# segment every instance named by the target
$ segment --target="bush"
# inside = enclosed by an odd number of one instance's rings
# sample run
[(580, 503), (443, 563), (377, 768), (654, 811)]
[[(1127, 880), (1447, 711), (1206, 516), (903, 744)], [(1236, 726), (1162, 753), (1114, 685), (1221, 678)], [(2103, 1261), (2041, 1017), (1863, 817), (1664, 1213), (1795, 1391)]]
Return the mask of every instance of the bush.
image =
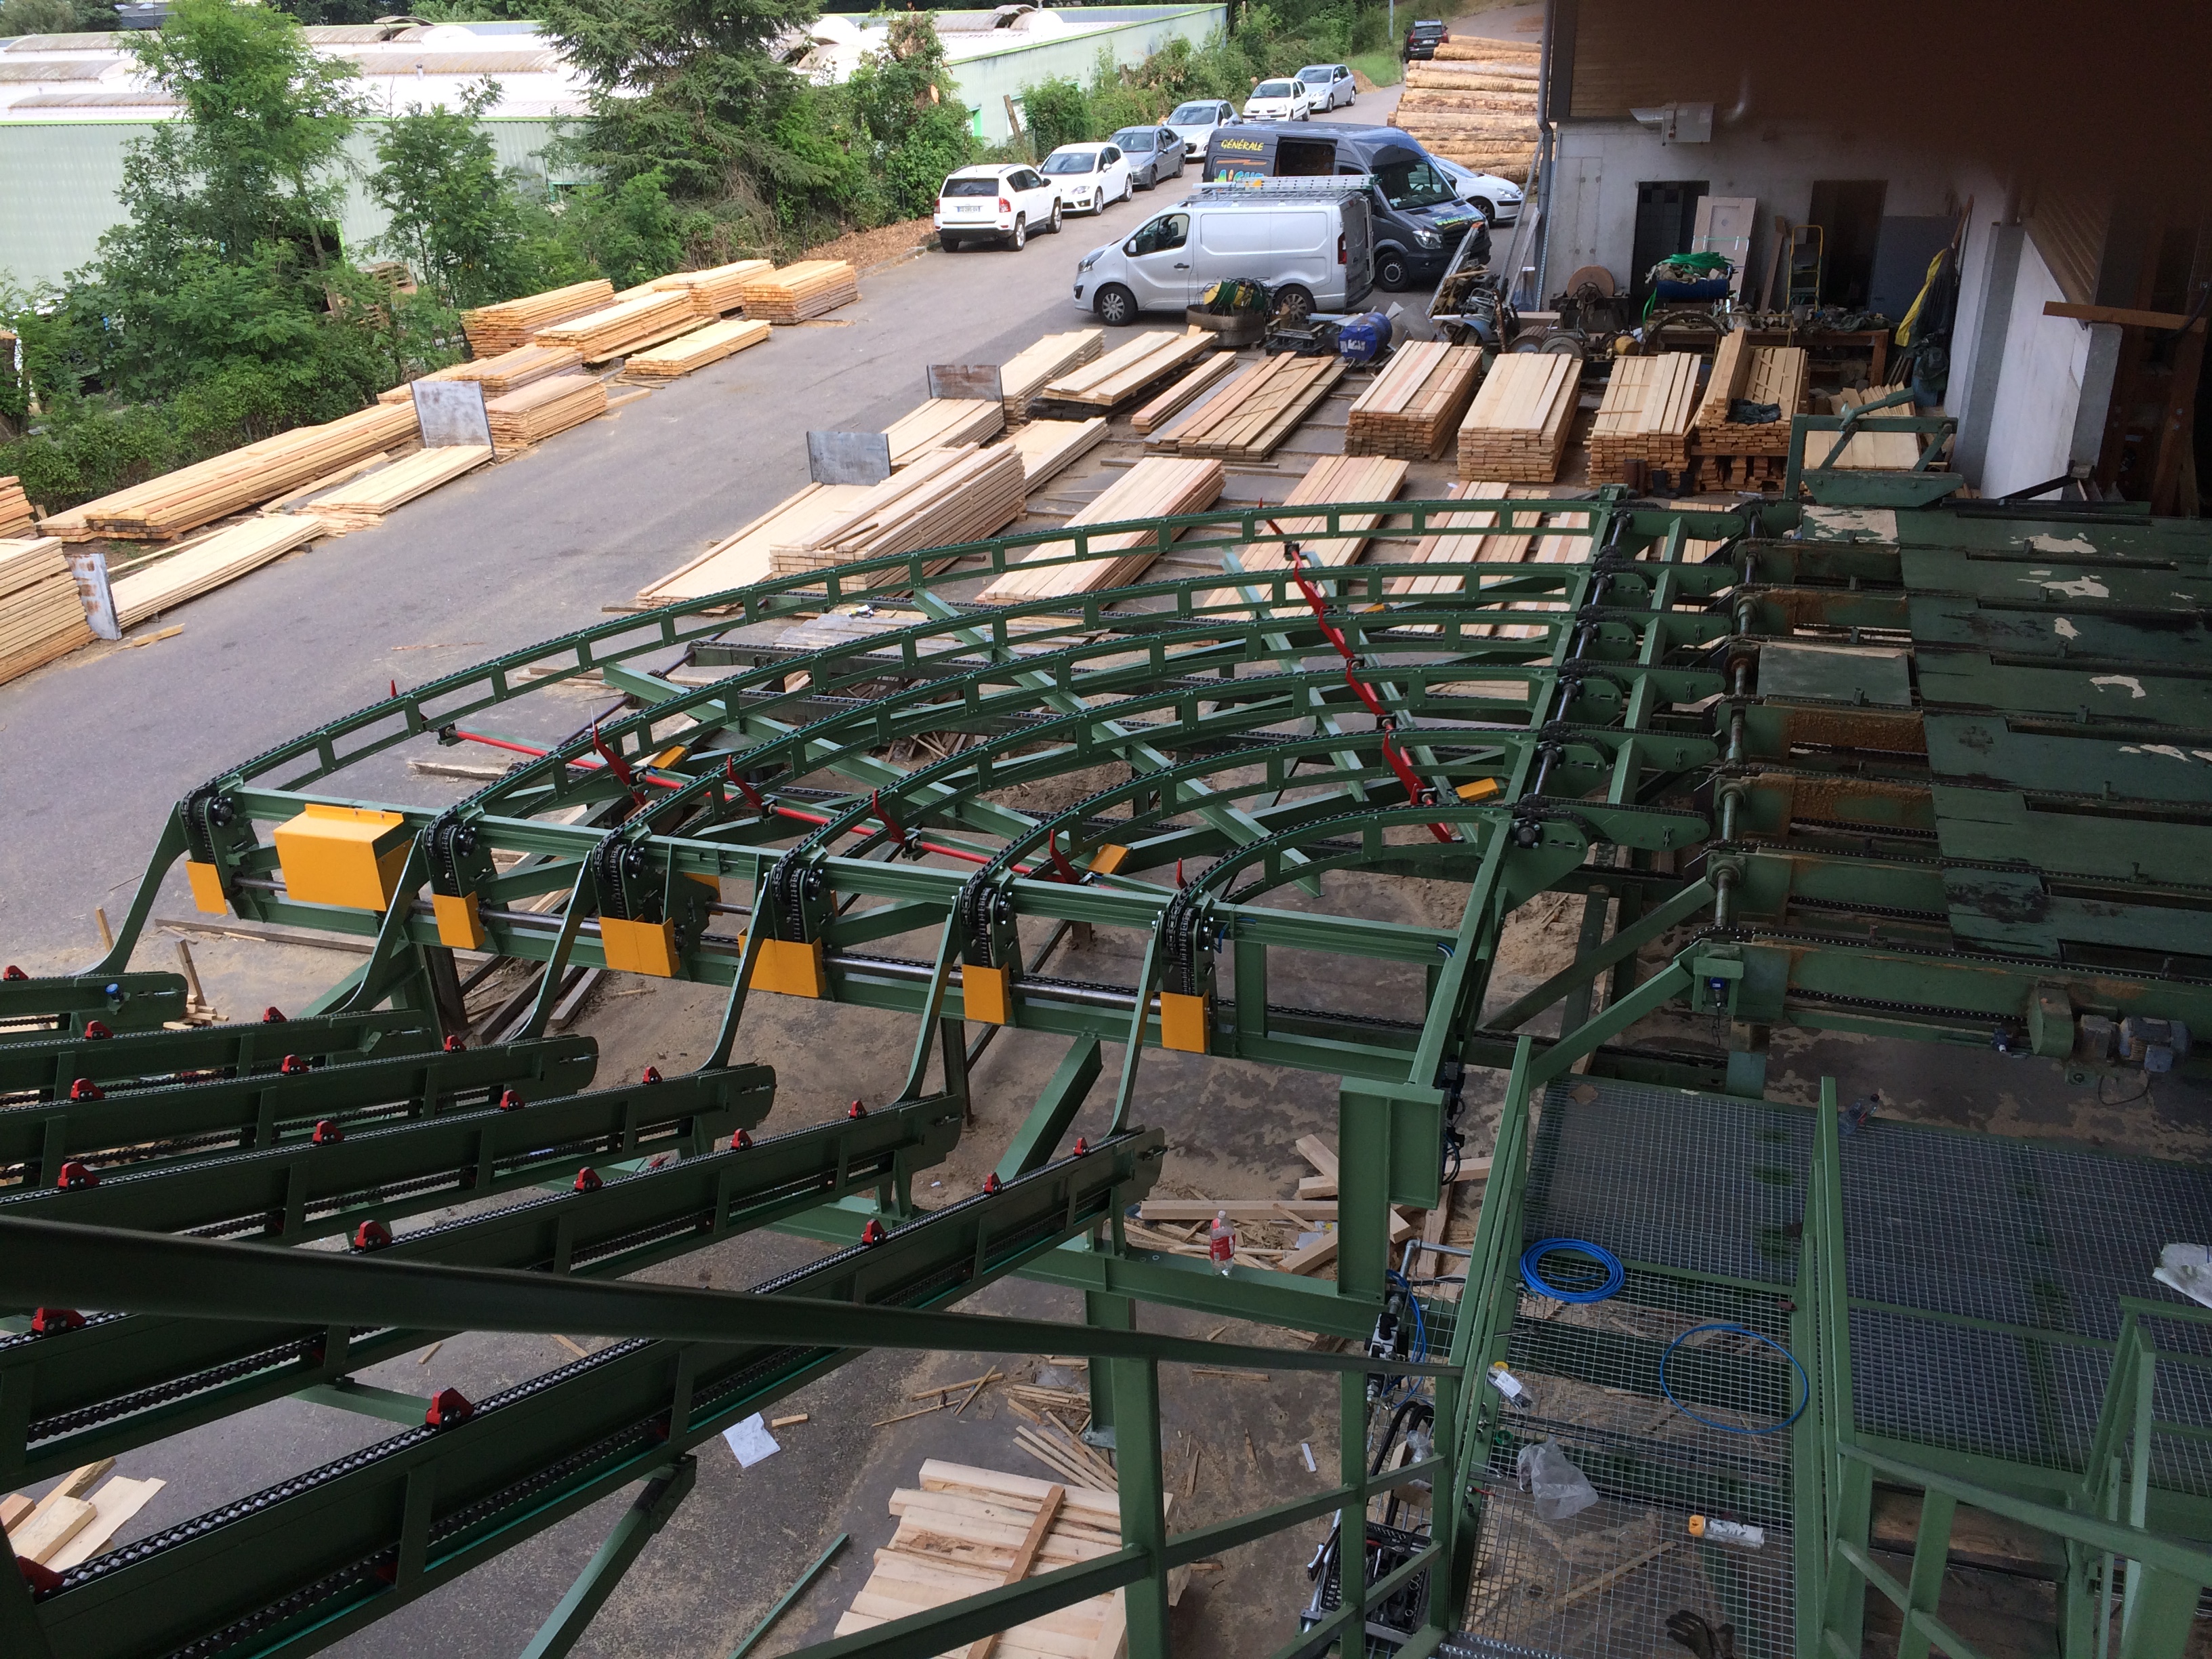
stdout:
[(1092, 119), (1088, 94), (1079, 83), (1068, 77), (1053, 77), (1024, 88), (1021, 102), (1036, 157), (1040, 161), (1063, 144), (1085, 141), (1092, 137)]

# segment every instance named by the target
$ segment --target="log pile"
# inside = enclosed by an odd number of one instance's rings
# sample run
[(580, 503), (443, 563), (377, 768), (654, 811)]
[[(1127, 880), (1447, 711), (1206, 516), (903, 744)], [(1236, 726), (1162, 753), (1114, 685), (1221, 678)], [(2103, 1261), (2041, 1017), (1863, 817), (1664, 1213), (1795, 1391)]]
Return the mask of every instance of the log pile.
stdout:
[(1346, 454), (1357, 456), (1383, 456), (1429, 460), (1441, 457), (1473, 398), (1480, 374), (1481, 353), (1476, 346), (1452, 346), (1438, 341), (1407, 343), (1394, 353), (1389, 364), (1351, 405), (1347, 421)]
[(1676, 474), (1687, 466), (1689, 428), (1697, 409), (1698, 356), (1690, 352), (1617, 359), (1588, 440), (1589, 481), (1593, 483), (1626, 482), (1626, 464), (1632, 459)]
[(774, 545), (769, 570), (775, 575), (799, 574), (865, 560), (986, 539), (1020, 516), (1025, 491), (1021, 453), (1009, 445), (984, 448), (969, 446), (932, 451), (866, 491), (846, 513), (823, 524), (802, 540)]
[(1131, 402), (1161, 380), (1212, 351), (1218, 337), (1207, 331), (1191, 329), (1182, 331), (1152, 331), (1135, 336), (1109, 353), (1047, 384), (1037, 400), (1043, 407), (1036, 412), (1085, 417), (1094, 414), (1107, 414)]
[(1548, 483), (1557, 478), (1578, 398), (1580, 362), (1566, 356), (1546, 353), (1508, 353), (1496, 359), (1458, 428), (1458, 471), (1461, 480), (1498, 478), (1526, 483)]
[(1386, 515), (1380, 512), (1338, 515), (1336, 533), (1331, 536), (1328, 517), (1291, 515), (1288, 508), (1346, 503), (1383, 502), (1393, 500), (1404, 484), (1409, 468), (1407, 461), (1395, 458), (1340, 456), (1322, 458), (1313, 465), (1288, 495), (1275, 521), (1285, 532), (1299, 537), (1299, 547), (1310, 562), (1329, 567), (1355, 563), (1365, 549), (1369, 534)]
[(744, 279), (739, 289), (745, 315), (787, 325), (820, 316), (859, 299), (856, 271), (848, 261), (805, 261), (780, 270), (758, 273)]
[(145, 568), (116, 578), (110, 585), (118, 621), (124, 629), (238, 578), (325, 533), (321, 520), (311, 514), (278, 514), (258, 516), (225, 529)]
[[(1084, 560), (1045, 566), (1038, 562), (1074, 552), (1073, 542), (1043, 543), (1004, 572), (980, 598), (986, 604), (1015, 604), (1032, 599), (1075, 594), (1119, 586), (1136, 578), (1164, 550), (1152, 531), (1137, 530), (1090, 538)], [(1219, 498), (1224, 481), (1221, 463), (1214, 459), (1153, 457), (1140, 460), (1068, 521), (1066, 528), (1203, 512)]]
[[(498, 397), (541, 379), (582, 368), (583, 358), (572, 349), (530, 343), (496, 356), (455, 364), (418, 378), (434, 380), (473, 381), (482, 385), (487, 399)], [(412, 402), (412, 381), (380, 393), (380, 402)]]
[(1288, 437), (1346, 373), (1346, 365), (1338, 356), (1307, 357), (1287, 354), (1263, 358), (1247, 367), (1212, 397), (1147, 441), (1146, 448), (1187, 456), (1207, 456), (1248, 462), (1263, 461)]
[(93, 635), (70, 570), (64, 544), (54, 537), (0, 540), (0, 683), (4, 683), (93, 641)]
[(896, 469), (910, 465), (929, 451), (984, 443), (1005, 428), (1003, 402), (994, 399), (929, 398), (885, 429), (890, 449), (890, 465)]
[(377, 404), (325, 425), (299, 428), (93, 501), (46, 520), (46, 530), (72, 541), (103, 536), (129, 539), (167, 539), (288, 494), (420, 434), (414, 408), (410, 404)]
[(313, 499), (309, 510), (324, 523), (328, 533), (339, 535), (378, 526), (386, 514), (493, 459), (493, 450), (481, 446), (452, 446), (425, 449)]
[(609, 304), (615, 295), (611, 283), (604, 279), (593, 279), (544, 293), (464, 312), (461, 323), (473, 356), (478, 359), (498, 356), (528, 343), (535, 331)]
[(645, 349), (690, 331), (698, 325), (688, 292), (656, 290), (615, 303), (571, 319), (538, 330), (537, 343), (574, 349), (586, 363), (602, 362)]
[(810, 484), (712, 546), (697, 557), (647, 586), (638, 594), (639, 604), (649, 606), (692, 600), (765, 580), (769, 575), (773, 548), (780, 544), (804, 544), (822, 526), (848, 514), (872, 486)]
[(35, 520), (32, 507), (18, 477), (0, 476), (0, 539), (27, 537), (33, 533)]
[[(1744, 331), (1728, 333), (1715, 353), (1712, 371), (1694, 417), (1694, 447), (1700, 454), (1721, 456), (1785, 456), (1789, 450), (1792, 416), (1805, 410), (1808, 356), (1804, 348), (1751, 345)], [(1731, 422), (1728, 414), (1737, 401), (1778, 406), (1779, 419), (1766, 422)]]
[(588, 374), (569, 374), (537, 381), (487, 403), (487, 415), (495, 447), (507, 451), (533, 444), (606, 412), (608, 400), (604, 383)]
[(1046, 336), (1000, 366), (1001, 392), (1005, 404), (1006, 423), (1010, 429), (1030, 418), (1030, 404), (1048, 384), (1098, 358), (1103, 349), (1104, 331), (1097, 327)]
[(623, 374), (635, 380), (668, 381), (687, 375), (765, 340), (771, 331), (769, 323), (750, 319), (716, 321), (666, 343), (629, 356), (624, 365)]
[(1021, 456), (1024, 474), (1024, 490), (1033, 493), (1054, 476), (1106, 440), (1109, 425), (1103, 416), (1080, 422), (1042, 420), (1027, 422), (1009, 434), (1009, 445)]
[(699, 270), (672, 273), (646, 285), (651, 289), (682, 292), (689, 296), (696, 316), (703, 320), (714, 320), (742, 306), (742, 290), (745, 281), (773, 269), (772, 261), (750, 258)]
[(1433, 153), (1477, 170), (1527, 184), (1539, 134), (1536, 115), (1540, 49), (1537, 45), (1463, 37), (1438, 44), (1433, 61), (1407, 64), (1405, 90), (1389, 123), (1407, 132)]

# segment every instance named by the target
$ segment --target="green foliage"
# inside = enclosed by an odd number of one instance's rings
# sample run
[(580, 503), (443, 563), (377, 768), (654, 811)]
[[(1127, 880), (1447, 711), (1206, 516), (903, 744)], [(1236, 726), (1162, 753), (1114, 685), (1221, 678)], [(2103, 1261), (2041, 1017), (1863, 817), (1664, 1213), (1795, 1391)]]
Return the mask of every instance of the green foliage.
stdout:
[(1062, 144), (1085, 141), (1092, 136), (1092, 119), (1089, 95), (1079, 83), (1068, 77), (1054, 77), (1024, 87), (1021, 100), (1024, 119), (1039, 161)]
[(946, 63), (943, 44), (927, 13), (894, 15), (888, 26), (885, 49), (868, 55), (849, 82), (846, 94), (883, 188), (882, 216), (886, 219), (919, 216), (930, 213), (945, 175), (968, 162), (973, 137)]
[(683, 267), (688, 238), (708, 231), (706, 216), (696, 210), (684, 211), (670, 200), (662, 171), (654, 169), (630, 176), (617, 185), (592, 184), (576, 190), (562, 205), (559, 240), (622, 290)]
[(7, 0), (0, 5), (0, 37), (116, 30), (119, 22), (112, 4), (99, 3), (99, 0)]

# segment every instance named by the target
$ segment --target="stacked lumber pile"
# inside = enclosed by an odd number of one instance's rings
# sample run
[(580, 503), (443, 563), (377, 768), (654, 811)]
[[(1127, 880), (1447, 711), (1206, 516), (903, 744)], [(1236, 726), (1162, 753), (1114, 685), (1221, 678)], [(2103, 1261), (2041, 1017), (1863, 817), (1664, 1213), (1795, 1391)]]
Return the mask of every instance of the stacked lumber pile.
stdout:
[(1440, 458), (1473, 398), (1480, 374), (1480, 349), (1433, 341), (1407, 343), (1394, 353), (1389, 364), (1352, 404), (1348, 415), (1346, 453), (1357, 456), (1393, 456), (1413, 460)]
[(1038, 402), (1064, 408), (1037, 411), (1070, 415), (1080, 418), (1093, 414), (1107, 414), (1132, 401), (1152, 386), (1212, 351), (1218, 337), (1206, 330), (1190, 329), (1184, 331), (1152, 331), (1135, 336), (1114, 350), (1045, 385)]
[(908, 465), (929, 451), (985, 443), (1005, 428), (1004, 403), (995, 399), (965, 399), (930, 398), (885, 429), (890, 449), (890, 464), (895, 469)]
[(0, 684), (17, 678), (94, 640), (62, 542), (53, 537), (0, 541)]
[(339, 535), (378, 526), (386, 514), (493, 459), (493, 450), (483, 446), (452, 446), (424, 449), (315, 498), (310, 505), (313, 514), (322, 520), (328, 533)]
[(638, 594), (639, 604), (650, 606), (689, 601), (768, 580), (775, 546), (805, 544), (822, 526), (846, 515), (873, 487), (851, 484), (810, 484), (677, 569), (650, 584)]
[(0, 539), (29, 536), (33, 530), (34, 518), (31, 504), (17, 477), (0, 477)]
[(1200, 405), (1147, 441), (1147, 449), (1255, 463), (1268, 457), (1328, 394), (1347, 371), (1341, 358), (1334, 355), (1310, 357), (1286, 354), (1266, 357), (1249, 366)]
[(487, 403), (487, 414), (495, 447), (504, 451), (533, 444), (606, 412), (608, 399), (603, 382), (587, 374), (568, 374), (538, 380)]
[(1527, 184), (1539, 135), (1536, 114), (1541, 48), (1536, 45), (1463, 37), (1439, 44), (1433, 61), (1408, 63), (1406, 71), (1406, 88), (1389, 123), (1407, 132), (1433, 153), (1477, 170)]
[(1219, 353), (1206, 358), (1134, 411), (1131, 418), (1133, 429), (1140, 434), (1152, 434), (1239, 367), (1239, 359), (1232, 353)]
[(1697, 408), (1698, 357), (1691, 352), (1617, 359), (1588, 441), (1589, 479), (1593, 483), (1625, 482), (1625, 463), (1633, 459), (1678, 474), (1688, 465), (1689, 431)]
[(35, 1501), (14, 1492), (0, 1498), (0, 1525), (4, 1525), (7, 1542), (20, 1560), (34, 1563), (55, 1573), (64, 1573), (105, 1551), (116, 1535), (167, 1484), (160, 1479), (135, 1480), (119, 1475), (100, 1484), (114, 1465), (112, 1457), (74, 1469), (49, 1492)]
[(111, 586), (118, 622), (125, 631), (140, 622), (226, 584), (325, 533), (322, 520), (312, 514), (279, 514), (252, 518), (205, 538), (188, 548), (112, 580)]
[[(984, 604), (1006, 604), (1091, 592), (1121, 586), (1142, 573), (1163, 550), (1151, 531), (1137, 530), (1091, 538), (1084, 560), (1040, 568), (1037, 562), (1073, 553), (1073, 542), (1043, 543), (1003, 574), (980, 598)], [(1203, 512), (1218, 499), (1225, 482), (1220, 462), (1212, 459), (1152, 457), (1141, 460), (1068, 521), (1067, 528)]]
[[(1692, 448), (1700, 457), (1787, 457), (1794, 415), (1805, 411), (1808, 355), (1803, 348), (1750, 345), (1747, 333), (1738, 330), (1727, 334), (1716, 351), (1711, 373), (1693, 419)], [(1780, 418), (1771, 422), (1740, 422), (1729, 420), (1730, 407), (1739, 400), (1778, 406)], [(1700, 476), (1711, 476), (1726, 470), (1701, 465)]]
[(623, 373), (632, 379), (657, 381), (672, 380), (723, 360), (769, 337), (770, 325), (757, 319), (730, 319), (714, 322), (669, 342), (629, 356)]
[(1024, 490), (1032, 493), (1073, 461), (1106, 440), (1109, 425), (1103, 416), (1080, 422), (1043, 420), (1027, 422), (1009, 435), (1009, 446), (1020, 455), (1024, 472)]
[[(571, 348), (530, 344), (490, 357), (455, 364), (418, 378), (434, 380), (474, 381), (482, 385), (486, 398), (497, 397), (542, 379), (581, 368), (584, 359)], [(411, 402), (411, 381), (380, 393), (380, 402)]]
[(288, 494), (421, 434), (412, 404), (377, 404), (330, 423), (294, 429), (83, 505), (46, 521), (47, 532), (79, 542), (101, 536), (131, 539), (167, 539)]
[(750, 258), (699, 270), (671, 273), (646, 285), (650, 289), (685, 293), (689, 296), (696, 316), (704, 320), (715, 319), (742, 306), (742, 289), (747, 280), (773, 269), (772, 261)]
[(1019, 453), (1009, 445), (981, 448), (970, 446), (932, 451), (867, 491), (848, 512), (823, 524), (805, 539), (773, 546), (770, 569), (774, 575), (799, 574), (855, 562), (987, 539), (1020, 515), (1024, 500), (1024, 465)]
[(1096, 361), (1102, 352), (1104, 331), (1097, 327), (1046, 336), (1000, 366), (1000, 381), (1007, 428), (1013, 428), (1030, 418), (1030, 404), (1048, 383), (1062, 377), (1081, 365)]
[[(1851, 434), (1832, 465), (1845, 469), (1911, 471), (1917, 466), (1925, 440), (1922, 434), (1910, 433), (1863, 432)], [(1897, 385), (1847, 390), (1821, 397), (1814, 412), (1842, 416), (1856, 407), (1879, 401), (1904, 389)], [(1803, 458), (1806, 467), (1816, 466), (1835, 448), (1839, 433), (1814, 432), (1807, 434)], [(1868, 418), (1909, 416), (1914, 410), (1901, 404)]]
[(1498, 478), (1526, 483), (1548, 483), (1556, 478), (1570, 434), (1579, 392), (1580, 362), (1565, 356), (1547, 353), (1508, 353), (1496, 359), (1458, 428), (1458, 472), (1461, 479)]
[(1389, 501), (1405, 484), (1409, 463), (1396, 458), (1341, 456), (1323, 458), (1315, 463), (1288, 495), (1276, 521), (1285, 532), (1301, 538), (1300, 547), (1311, 562), (1329, 567), (1354, 563), (1364, 550), (1368, 536), (1385, 515), (1380, 512), (1339, 516), (1337, 535), (1330, 536), (1328, 518), (1291, 515), (1289, 508), (1341, 503)]
[(547, 292), (464, 312), (461, 323), (473, 356), (480, 359), (501, 355), (528, 343), (537, 330), (607, 305), (615, 298), (611, 282), (594, 279)]
[(739, 292), (746, 316), (788, 325), (818, 316), (858, 300), (857, 273), (849, 261), (804, 261), (781, 270), (757, 273), (741, 281)]
[(654, 345), (695, 328), (698, 322), (687, 292), (655, 290), (538, 330), (535, 338), (541, 344), (574, 349), (586, 363), (600, 362)]
[[(1120, 1550), (1120, 1496), (1097, 1486), (1059, 1483), (929, 1459), (922, 1464), (919, 1487), (895, 1490), (888, 1507), (900, 1522), (888, 1547), (875, 1552), (871, 1574), (836, 1628), (842, 1637)], [(1126, 1617), (1120, 1591), (1115, 1590), (1009, 1628), (992, 1645), (993, 1659), (1119, 1659), (1126, 1649)]]

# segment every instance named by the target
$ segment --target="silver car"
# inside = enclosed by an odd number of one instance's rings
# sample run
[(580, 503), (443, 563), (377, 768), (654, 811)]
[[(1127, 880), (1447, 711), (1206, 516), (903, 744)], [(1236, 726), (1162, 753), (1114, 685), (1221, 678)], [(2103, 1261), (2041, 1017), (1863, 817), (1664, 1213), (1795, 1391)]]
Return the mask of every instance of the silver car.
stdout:
[(1307, 65), (1298, 71), (1297, 78), (1305, 85), (1314, 109), (1322, 113), (1332, 112), (1340, 106), (1350, 107), (1356, 104), (1356, 86), (1351, 70), (1343, 64)]
[(1175, 130), (1164, 125), (1157, 127), (1133, 127), (1115, 131), (1110, 142), (1122, 151), (1127, 161), (1132, 180), (1138, 187), (1151, 191), (1164, 179), (1180, 178), (1185, 163), (1185, 142)]
[(1217, 128), (1241, 124), (1234, 106), (1226, 100), (1209, 100), (1188, 102), (1177, 106), (1166, 119), (1165, 126), (1182, 139), (1186, 159), (1202, 158)]

